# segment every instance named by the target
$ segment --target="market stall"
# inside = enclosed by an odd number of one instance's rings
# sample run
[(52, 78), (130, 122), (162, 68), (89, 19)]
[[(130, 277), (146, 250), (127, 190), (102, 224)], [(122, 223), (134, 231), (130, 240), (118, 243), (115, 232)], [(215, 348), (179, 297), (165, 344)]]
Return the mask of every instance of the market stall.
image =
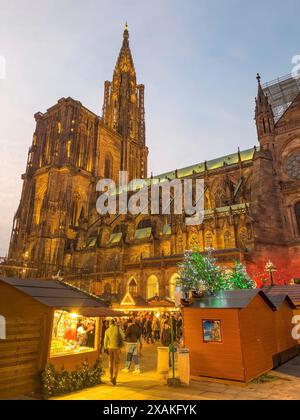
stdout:
[(285, 363), (289, 360), (295, 357), (299, 354), (298, 343), (293, 339), (292, 334), (293, 325), (292, 322), (294, 314), (296, 307), (288, 296), (284, 295), (269, 295), (269, 298), (277, 309), (274, 313), (275, 327), (277, 351), (273, 358), (275, 368)]
[(133, 293), (128, 292), (124, 295), (114, 295), (101, 297), (107, 299), (105, 300), (111, 304), (112, 309), (125, 313), (146, 312), (160, 313), (176, 311), (175, 305), (176, 304), (169, 299), (165, 298), (161, 298), (157, 296), (147, 300), (141, 296)]
[(85, 361), (91, 367), (99, 358), (100, 318), (119, 315), (107, 307), (102, 300), (58, 281), (46, 281), (40, 280), (0, 278), (0, 315), (6, 319), (6, 339), (0, 341), (0, 398), (39, 391), (39, 380), (41, 371), (50, 364), (59, 372), (63, 367), (68, 371), (74, 371)]
[(273, 357), (277, 352), (277, 345), (274, 324), (274, 314), (276, 307), (261, 290), (240, 290), (239, 291), (223, 292), (218, 293), (214, 296), (198, 299), (183, 309), (184, 337), (184, 346), (190, 349), (191, 375), (248, 382), (273, 368)]

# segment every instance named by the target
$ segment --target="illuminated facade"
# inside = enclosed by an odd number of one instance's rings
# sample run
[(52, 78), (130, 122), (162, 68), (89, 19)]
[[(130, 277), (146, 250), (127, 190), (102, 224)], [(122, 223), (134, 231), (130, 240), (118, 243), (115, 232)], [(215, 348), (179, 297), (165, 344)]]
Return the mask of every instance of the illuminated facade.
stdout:
[(129, 32), (126, 26), (122, 46), (111, 82), (105, 82), (103, 114), (99, 117), (72, 98), (61, 99), (44, 114), (35, 114), (37, 124), (29, 154), (20, 206), (15, 216), (9, 254), (10, 261), (26, 261), (25, 275), (48, 277), (63, 269), (65, 278), (98, 294), (108, 293), (121, 294), (129, 291), (151, 299), (156, 293), (162, 297), (172, 297), (180, 262), (186, 249), (214, 247), (219, 262), (228, 265), (239, 259), (247, 265), (249, 272), (258, 278), (269, 258), (277, 265), (279, 276), (286, 281), (300, 276), (300, 94), (296, 95), (281, 117), (276, 120), (265, 90), (259, 81), (255, 116), (258, 134), (259, 146), (223, 157), (159, 176), (159, 180), (181, 178), (205, 178), (205, 220), (201, 226), (186, 226), (184, 215), (144, 216), (117, 215), (110, 217), (99, 217), (96, 210), (96, 182), (102, 178), (111, 178), (118, 182), (119, 170), (127, 171), (129, 178), (147, 178), (147, 163), (148, 151), (145, 140), (144, 86), (137, 84), (135, 69), (129, 45)]

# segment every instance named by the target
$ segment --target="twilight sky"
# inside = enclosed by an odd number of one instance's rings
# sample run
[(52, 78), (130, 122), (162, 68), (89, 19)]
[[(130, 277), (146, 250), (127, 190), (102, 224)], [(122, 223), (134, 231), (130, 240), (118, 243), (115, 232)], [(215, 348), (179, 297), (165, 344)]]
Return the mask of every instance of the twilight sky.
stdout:
[[(44, 112), (60, 98), (70, 96), (77, 99), (97, 114), (101, 114), (104, 80), (110, 80), (121, 44), (124, 24), (128, 19), (131, 46), (139, 83), (146, 85), (146, 107), (147, 141), (150, 151), (149, 170), (157, 174), (234, 152), (239, 147), (248, 148), (257, 143), (254, 121), (254, 98), (256, 94), (256, 72), (260, 72), (265, 82), (292, 72), (292, 56), (300, 54), (299, 0), (185, 0), (0, 0), (0, 255), (4, 256), (7, 252), (13, 216), (17, 208), (22, 186), (20, 177), (25, 169), (28, 148), (31, 143), (34, 126), (33, 114), (38, 111)], [(6, 63), (6, 78), (1, 68), (4, 56)]]

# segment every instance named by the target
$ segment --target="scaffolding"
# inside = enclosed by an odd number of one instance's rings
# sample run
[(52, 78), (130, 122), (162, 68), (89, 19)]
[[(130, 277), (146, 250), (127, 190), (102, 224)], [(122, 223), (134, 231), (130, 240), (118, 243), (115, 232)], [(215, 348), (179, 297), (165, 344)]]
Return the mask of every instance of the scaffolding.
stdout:
[(277, 122), (289, 107), (296, 97), (300, 92), (300, 77), (295, 75), (294, 78), (290, 73), (289, 75), (281, 77), (270, 82), (266, 83), (262, 86), (264, 91), (268, 98), (274, 114), (275, 122)]

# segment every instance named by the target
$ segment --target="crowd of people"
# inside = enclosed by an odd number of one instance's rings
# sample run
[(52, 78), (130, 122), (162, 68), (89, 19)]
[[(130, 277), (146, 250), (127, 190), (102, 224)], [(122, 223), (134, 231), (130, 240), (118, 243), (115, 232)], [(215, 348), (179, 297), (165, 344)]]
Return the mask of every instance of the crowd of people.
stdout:
[(102, 328), (101, 343), (100, 352), (104, 351), (109, 355), (111, 383), (116, 385), (119, 368), (120, 356), (120, 350), (126, 343), (126, 363), (123, 372), (129, 373), (132, 362), (136, 365), (133, 374), (141, 374), (139, 359), (142, 355), (143, 344), (151, 344), (160, 342), (163, 347), (170, 347), (173, 335), (173, 342), (180, 342), (182, 338), (182, 318), (181, 314), (177, 312), (173, 314), (165, 313), (156, 315), (152, 312), (142, 312), (140, 313), (133, 313), (126, 317), (112, 319), (103, 321)]

